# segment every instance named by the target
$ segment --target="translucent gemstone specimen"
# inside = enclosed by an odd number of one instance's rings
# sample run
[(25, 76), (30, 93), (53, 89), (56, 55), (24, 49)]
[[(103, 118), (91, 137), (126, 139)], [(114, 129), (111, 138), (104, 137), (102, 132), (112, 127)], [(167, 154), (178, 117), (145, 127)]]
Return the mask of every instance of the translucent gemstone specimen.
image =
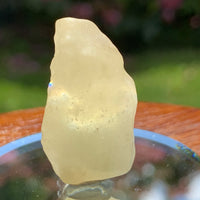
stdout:
[(43, 148), (57, 175), (61, 178), (63, 182), (70, 184), (77, 184), (90, 181), (107, 179), (113, 177), (119, 176), (129, 171), (134, 160), (135, 152), (133, 133), (133, 128), (137, 102), (137, 96), (134, 82), (124, 69), (122, 56), (113, 44), (99, 29), (93, 22), (86, 20), (71, 18), (63, 18), (56, 21), (55, 46), (55, 54), (50, 67), (51, 71), (51, 78), (48, 89), (48, 96), (42, 126), (42, 142)]

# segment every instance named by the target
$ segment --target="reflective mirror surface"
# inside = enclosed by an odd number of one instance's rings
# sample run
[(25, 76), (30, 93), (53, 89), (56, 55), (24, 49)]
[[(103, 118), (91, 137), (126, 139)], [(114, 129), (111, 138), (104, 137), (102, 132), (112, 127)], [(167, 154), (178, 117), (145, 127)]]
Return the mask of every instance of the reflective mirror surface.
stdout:
[[(193, 152), (185, 146), (180, 143), (165, 136), (143, 130), (135, 129), (136, 147), (136, 158), (130, 172), (125, 175), (111, 179), (112, 184), (111, 199), (130, 200), (200, 200), (200, 158)], [(42, 149), (40, 141), (42, 135), (38, 133), (15, 141), (0, 148), (0, 200), (54, 200), (58, 199), (57, 193), (62, 187), (62, 185), (53, 171), (49, 162)]]

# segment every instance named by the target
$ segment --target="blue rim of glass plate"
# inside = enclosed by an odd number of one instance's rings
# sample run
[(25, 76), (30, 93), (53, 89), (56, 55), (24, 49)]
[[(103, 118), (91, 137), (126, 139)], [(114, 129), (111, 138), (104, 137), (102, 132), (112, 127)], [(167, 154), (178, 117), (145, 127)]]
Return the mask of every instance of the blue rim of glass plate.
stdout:
[[(134, 133), (135, 137), (143, 139), (147, 139), (147, 140), (161, 144), (172, 148), (178, 150), (182, 152), (188, 156), (195, 159), (196, 161), (200, 162), (200, 156), (198, 155), (185, 145), (175, 140), (164, 135), (163, 135), (153, 132), (141, 129), (138, 129), (134, 128)], [(38, 133), (28, 136), (22, 138), (11, 142), (1, 147), (0, 148), (0, 157), (11, 151), (15, 150), (22, 147), (36, 142), (40, 142), (42, 137), (41, 133)]]

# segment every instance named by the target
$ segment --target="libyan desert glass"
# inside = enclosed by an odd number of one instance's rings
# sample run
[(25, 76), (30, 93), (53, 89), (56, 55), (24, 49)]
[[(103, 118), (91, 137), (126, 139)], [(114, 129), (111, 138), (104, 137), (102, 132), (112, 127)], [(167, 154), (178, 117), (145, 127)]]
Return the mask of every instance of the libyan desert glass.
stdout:
[[(125, 70), (122, 56), (118, 50), (108, 37), (92, 22), (88, 20), (66, 17), (56, 21), (54, 40), (55, 42), (55, 52), (50, 66), (51, 72), (50, 81), (44, 115), (41, 130), (42, 134), (42, 138), (41, 142), (44, 150), (56, 174), (60, 177), (63, 182), (73, 184), (78, 184), (90, 181), (109, 179), (127, 173), (130, 169), (133, 163), (135, 155), (135, 149), (132, 128), (133, 130), (137, 103), (137, 97), (135, 85), (133, 79), (129, 76)], [(66, 162), (66, 156), (70, 162)]]
[[(200, 199), (200, 192), (199, 188), (200, 182), (200, 158), (192, 151), (180, 143), (165, 136), (143, 130), (135, 129), (136, 155), (133, 167), (129, 173), (125, 175), (104, 181), (101, 185), (101, 190), (97, 188), (100, 184), (92, 183), (88, 188), (90, 199), (96, 199), (94, 195), (99, 195), (99, 191), (106, 191), (105, 195), (105, 199), (114, 200), (165, 200), (195, 200)], [(64, 185), (55, 174), (47, 158), (44, 153), (40, 141), (42, 134), (38, 133), (10, 143), (0, 148), (0, 199), (5, 200), (54, 200), (59, 199), (58, 195), (62, 196), (62, 191), (68, 192), (69, 200), (74, 199), (85, 199), (79, 190), (79, 193), (74, 192), (77, 186), (68, 186), (68, 190), (63, 190)]]

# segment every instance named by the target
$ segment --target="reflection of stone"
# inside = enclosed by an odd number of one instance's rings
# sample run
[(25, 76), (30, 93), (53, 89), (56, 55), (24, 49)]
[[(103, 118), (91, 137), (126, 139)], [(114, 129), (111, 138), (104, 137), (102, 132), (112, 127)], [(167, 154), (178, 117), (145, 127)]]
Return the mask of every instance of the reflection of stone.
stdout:
[[(113, 197), (111, 197), (107, 200), (120, 200)], [(68, 198), (68, 197), (64, 200), (76, 200), (78, 199)], [(99, 199), (94, 199), (97, 200)]]
[(133, 141), (133, 127), (137, 101), (136, 89), (133, 81), (123, 68), (123, 58), (117, 49), (112, 43), (98, 28), (95, 24), (87, 20), (83, 20), (71, 18), (65, 18), (56, 21), (55, 48), (55, 54), (51, 64), (51, 82), (48, 89), (48, 97), (42, 127), (42, 145), (56, 173), (65, 183), (74, 184), (79, 184), (84, 182), (107, 179), (113, 177), (121, 175), (130, 170), (133, 162), (135, 153)]
[(110, 199), (113, 187), (113, 181), (109, 180), (105, 180), (101, 181), (97, 181), (88, 183), (86, 183), (78, 185), (65, 185), (60, 196), (60, 199), (65, 199), (66, 197), (81, 200), (106, 200)]

